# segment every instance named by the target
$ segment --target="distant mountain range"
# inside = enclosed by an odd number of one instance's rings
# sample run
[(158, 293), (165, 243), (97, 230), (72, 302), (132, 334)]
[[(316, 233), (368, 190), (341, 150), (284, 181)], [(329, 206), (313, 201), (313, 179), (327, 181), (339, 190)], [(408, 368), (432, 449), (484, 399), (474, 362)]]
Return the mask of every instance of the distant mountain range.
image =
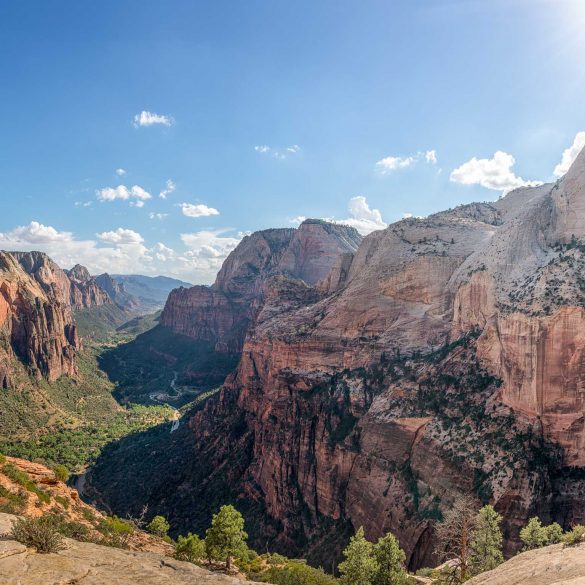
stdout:
[(193, 284), (164, 276), (157, 276), (153, 277), (140, 275), (111, 275), (114, 280), (123, 285), (124, 289), (127, 293), (145, 301), (156, 303), (159, 309), (163, 307), (171, 290), (181, 287), (191, 288)]

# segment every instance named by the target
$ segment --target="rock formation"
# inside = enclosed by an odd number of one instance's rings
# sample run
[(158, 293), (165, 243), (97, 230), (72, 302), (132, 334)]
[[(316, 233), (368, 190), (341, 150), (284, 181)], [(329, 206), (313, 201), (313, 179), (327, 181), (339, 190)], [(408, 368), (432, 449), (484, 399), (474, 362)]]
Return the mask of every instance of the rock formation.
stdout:
[[(40, 554), (10, 538), (11, 527), (17, 517), (11, 513), (0, 513), (0, 582), (4, 585), (59, 585), (65, 583), (127, 585), (201, 585), (237, 585), (245, 583), (234, 577), (207, 571), (190, 563), (177, 561), (171, 558), (175, 548), (163, 540), (136, 529), (126, 539), (123, 550), (98, 544), (105, 537), (100, 531), (100, 524), (105, 518), (100, 512), (82, 502), (76, 490), (56, 479), (54, 472), (39, 464), (9, 457), (0, 464), (0, 510), (11, 510), (20, 516), (35, 517), (50, 515), (69, 525), (78, 536), (78, 540), (64, 539), (65, 547), (57, 553)], [(20, 483), (23, 477), (32, 484), (25, 491)]]
[(0, 380), (3, 388), (10, 387), (11, 361), (15, 357), (22, 361), (33, 375), (53, 380), (64, 374), (73, 375), (75, 371), (75, 352), (78, 341), (70, 304), (70, 283), (67, 277), (46, 255), (39, 253), (12, 253), (0, 252), (0, 329), (3, 341), (0, 353)]
[[(291, 230), (272, 230), (249, 236), (226, 261), (214, 286), (175, 291), (167, 304), (163, 322), (178, 332), (241, 352), (240, 364), (219, 393), (189, 417), (194, 440), (185, 445), (180, 468), (169, 466), (167, 473), (180, 488), (160, 501), (162, 486), (154, 477), (140, 478), (150, 486), (135, 488), (158, 510), (181, 510), (177, 524), (193, 525), (198, 501), (216, 501), (218, 492), (239, 500), (252, 522), (252, 537), (259, 546), (267, 540), (284, 551), (327, 563), (334, 562), (349, 533), (362, 524), (372, 540), (388, 529), (398, 536), (412, 568), (433, 562), (433, 525), (458, 493), (473, 493), (480, 502), (492, 502), (505, 518), (506, 553), (519, 550), (518, 530), (531, 514), (569, 526), (584, 522), (585, 406), (585, 150), (564, 178), (553, 184), (517, 189), (496, 202), (461, 206), (423, 219), (406, 219), (365, 237), (356, 250), (338, 246), (326, 270), (300, 242), (303, 229), (319, 230), (312, 221), (296, 234)], [(105, 478), (106, 462), (95, 471), (106, 495), (122, 509), (135, 505), (128, 496), (115, 498), (116, 486)]]
[(530, 551), (520, 554), (491, 571), (481, 574), (466, 582), (470, 585), (582, 585), (585, 581), (585, 544), (567, 547), (562, 544), (558, 544)]
[(277, 275), (304, 281), (307, 285), (314, 285), (327, 277), (332, 267), (342, 254), (352, 255), (362, 239), (355, 229), (316, 220), (305, 220), (298, 229), (274, 229), (257, 232), (244, 238), (234, 251), (228, 256), (211, 287), (196, 286), (189, 289), (179, 288), (171, 293), (161, 316), (161, 324), (180, 334), (211, 343), (220, 352), (236, 353), (241, 351), (248, 328), (254, 322), (268, 292), (270, 279)]

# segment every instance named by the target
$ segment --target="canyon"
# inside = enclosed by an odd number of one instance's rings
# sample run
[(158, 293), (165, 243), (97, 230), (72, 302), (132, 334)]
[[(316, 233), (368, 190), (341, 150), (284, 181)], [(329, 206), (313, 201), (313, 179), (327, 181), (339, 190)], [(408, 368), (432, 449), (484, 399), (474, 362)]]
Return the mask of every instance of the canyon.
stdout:
[[(194, 400), (172, 431), (157, 427), (128, 435), (108, 445), (86, 475), (84, 494), (97, 504), (121, 515), (137, 515), (144, 505), (168, 518), (176, 534), (202, 530), (218, 506), (231, 501), (244, 513), (253, 548), (277, 550), (333, 570), (350, 535), (361, 525), (371, 541), (390, 530), (398, 537), (411, 569), (436, 563), (434, 527), (459, 494), (472, 494), (479, 504), (491, 502), (504, 518), (505, 553), (509, 556), (520, 550), (519, 529), (533, 515), (568, 526), (585, 522), (581, 504), (585, 495), (584, 425), (585, 344), (585, 154), (581, 153), (565, 176), (555, 183), (516, 189), (496, 201), (468, 204), (423, 218), (404, 219), (362, 238), (354, 228), (320, 220), (306, 220), (297, 228), (270, 229), (246, 236), (226, 259), (212, 286), (178, 287), (169, 296), (157, 325), (111, 353), (110, 365), (132, 364), (131, 378), (149, 390), (128, 387), (123, 400), (148, 399), (167, 374), (180, 385), (194, 385), (203, 398)], [(77, 376), (77, 356), (84, 344), (77, 330), (85, 311), (115, 306), (131, 317), (134, 297), (109, 275), (93, 277), (79, 265), (65, 272), (42, 253), (0, 253), (0, 321), (2, 336), (2, 388), (11, 390), (22, 373), (48, 381)]]
[[(435, 562), (433, 527), (458, 494), (471, 493), (481, 502), (491, 502), (504, 517), (505, 552), (509, 556), (520, 549), (519, 529), (532, 514), (568, 526), (585, 521), (581, 504), (585, 495), (584, 425), (585, 189), (585, 155), (583, 151), (558, 183), (516, 189), (494, 202), (465, 205), (423, 218), (408, 218), (360, 239), (341, 235), (341, 228), (310, 219), (297, 230), (272, 230), (247, 237), (228, 257), (213, 286), (178, 290), (169, 296), (160, 325), (176, 333), (211, 342), (217, 350), (239, 355), (239, 364), (214, 396), (185, 415), (186, 425), (163, 443), (127, 442), (98, 461), (88, 479), (96, 494), (116, 510), (131, 511), (146, 501), (181, 530), (196, 530), (208, 520), (209, 510), (227, 500), (236, 502), (248, 519), (252, 541), (261, 550), (266, 544), (333, 568), (349, 535), (362, 524), (370, 540), (389, 530), (398, 536), (411, 569)], [(303, 232), (319, 230), (319, 237), (303, 239)], [(149, 454), (148, 470), (139, 461)]]

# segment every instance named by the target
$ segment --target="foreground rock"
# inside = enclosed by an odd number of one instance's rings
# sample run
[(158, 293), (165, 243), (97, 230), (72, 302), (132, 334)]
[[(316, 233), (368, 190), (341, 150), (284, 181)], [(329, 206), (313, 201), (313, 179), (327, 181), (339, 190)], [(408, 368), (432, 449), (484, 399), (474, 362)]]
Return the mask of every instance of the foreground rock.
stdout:
[[(65, 539), (66, 548), (58, 553), (48, 554), (39, 554), (6, 537), (0, 543), (0, 584), (5, 585), (61, 585), (67, 583), (86, 585), (235, 585), (244, 583), (236, 578), (209, 572), (192, 564), (175, 560), (159, 554), (123, 550)], [(9, 532), (16, 517), (0, 513), (0, 534), (5, 534)]]
[(523, 553), (506, 562), (494, 570), (480, 575), (468, 581), (468, 585), (585, 585), (585, 544), (570, 547), (559, 544)]

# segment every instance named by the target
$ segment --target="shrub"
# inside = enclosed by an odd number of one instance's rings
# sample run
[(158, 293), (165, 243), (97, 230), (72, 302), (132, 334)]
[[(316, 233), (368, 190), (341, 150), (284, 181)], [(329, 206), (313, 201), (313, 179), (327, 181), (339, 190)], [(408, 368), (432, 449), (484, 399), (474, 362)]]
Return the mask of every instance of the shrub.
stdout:
[(18, 518), (13, 524), (10, 536), (15, 540), (28, 547), (34, 547), (40, 554), (55, 553), (64, 548), (63, 538), (61, 534), (56, 530), (55, 523), (50, 516), (42, 516), (37, 518)]
[(255, 574), (255, 578), (260, 578), (263, 582), (272, 583), (276, 585), (335, 585), (337, 582), (335, 578), (325, 573), (322, 569), (318, 569), (311, 567), (302, 561), (296, 560), (290, 560), (283, 566), (272, 566), (264, 573), (259, 576)]
[(3, 472), (8, 478), (22, 486), (28, 491), (34, 493), (41, 502), (45, 503), (49, 503), (51, 499), (51, 495), (36, 486), (36, 485), (25, 472), (21, 471), (13, 464), (9, 463), (4, 465)]
[(187, 561), (192, 563), (196, 563), (205, 557), (205, 543), (198, 535), (189, 533), (187, 536), (179, 536), (177, 540), (175, 551), (174, 558), (178, 560)]
[(102, 543), (106, 545), (120, 548), (124, 548), (127, 544), (129, 538), (134, 532), (134, 526), (116, 516), (111, 516), (101, 520), (97, 528), (104, 536), (105, 538)]
[(68, 509), (70, 505), (70, 504), (69, 500), (65, 497), (64, 496), (56, 495), (55, 498), (56, 502), (60, 504), (63, 508)]
[(0, 454), (0, 465), (4, 465), (2, 464), (6, 463), (6, 457), (2, 454)]
[(0, 512), (12, 514), (19, 514), (26, 504), (26, 496), (21, 493), (15, 493), (0, 485), (0, 499), (6, 501), (0, 504)]
[(170, 526), (167, 520), (163, 516), (157, 515), (151, 521), (147, 526), (147, 530), (152, 534), (161, 538), (167, 536)]
[(540, 519), (537, 517), (532, 517), (527, 524), (520, 532), (520, 538), (524, 544), (524, 550), (530, 550), (544, 546), (547, 542), (547, 535), (546, 528), (542, 526)]
[(547, 539), (547, 544), (556, 544), (560, 542), (563, 536), (563, 532), (562, 527), (557, 523), (555, 522), (545, 528)]
[(52, 514), (47, 516), (53, 524), (54, 527), (57, 532), (66, 537), (81, 541), (85, 541), (89, 540), (90, 532), (86, 525), (75, 521), (71, 521), (61, 514)]
[(53, 470), (56, 479), (62, 482), (67, 482), (70, 476), (69, 471), (65, 465), (59, 464), (54, 466)]
[(562, 538), (562, 542), (568, 546), (573, 546), (579, 544), (584, 541), (585, 533), (585, 526), (581, 525), (575, 525), (571, 531), (564, 534)]

